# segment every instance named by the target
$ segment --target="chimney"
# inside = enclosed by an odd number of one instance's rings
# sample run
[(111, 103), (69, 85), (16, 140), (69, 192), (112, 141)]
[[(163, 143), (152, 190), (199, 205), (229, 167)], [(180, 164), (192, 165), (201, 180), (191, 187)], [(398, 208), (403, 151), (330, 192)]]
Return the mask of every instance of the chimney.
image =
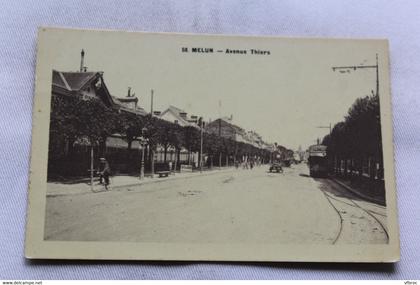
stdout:
[(128, 87), (127, 97), (130, 97), (131, 95), (131, 87)]
[(179, 114), (183, 119), (187, 119), (187, 113), (185, 112), (180, 112)]
[(191, 115), (191, 120), (190, 121), (194, 123), (198, 123), (199, 118), (198, 120), (198, 116), (194, 115)]
[(81, 51), (81, 57), (80, 68), (80, 72), (84, 72), (82, 71), (86, 72), (86, 69), (84, 67), (84, 57), (85, 53), (83, 49)]

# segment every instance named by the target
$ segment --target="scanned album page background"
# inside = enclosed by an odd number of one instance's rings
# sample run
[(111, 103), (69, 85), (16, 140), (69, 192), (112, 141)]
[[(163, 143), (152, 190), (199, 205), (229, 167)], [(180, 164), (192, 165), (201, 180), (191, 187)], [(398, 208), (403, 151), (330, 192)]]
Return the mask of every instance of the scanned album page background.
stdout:
[[(0, 58), (4, 73), (1, 73), (0, 86), (4, 93), (0, 98), (3, 138), (1, 142), (1, 178), (3, 187), (1, 192), (2, 212), (0, 216), (1, 242), (0, 277), (8, 279), (188, 279), (386, 279), (419, 279), (420, 256), (418, 231), (420, 224), (418, 213), (420, 177), (418, 173), (420, 132), (417, 123), (420, 119), (418, 109), (420, 105), (418, 82), (420, 59), (417, 55), (420, 38), (415, 36), (420, 33), (419, 1), (372, 1), (355, 4), (347, 1), (261, 1), (256, 5), (239, 1), (201, 1), (158, 2), (154, 1), (74, 1), (63, 3), (51, 0), (41, 2), (15, 1), (4, 2), (0, 11), (0, 21), (3, 28), (0, 33)], [(391, 266), (344, 264), (294, 264), (214, 263), (71, 262), (29, 262), (23, 258), (27, 200), (28, 173), (32, 125), (32, 108), (38, 26), (55, 26), (142, 31), (261, 35), (273, 35), (319, 37), (345, 37), (362, 38), (381, 37), (390, 39), (390, 56), (396, 165), (401, 243), (401, 261)]]

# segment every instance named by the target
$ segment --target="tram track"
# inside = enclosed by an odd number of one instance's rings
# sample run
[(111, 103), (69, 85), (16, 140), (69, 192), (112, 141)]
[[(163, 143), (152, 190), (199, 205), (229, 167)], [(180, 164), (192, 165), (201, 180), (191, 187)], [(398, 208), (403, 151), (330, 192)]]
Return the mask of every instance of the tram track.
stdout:
[[(374, 227), (372, 231), (378, 231), (384, 235), (384, 239), (387, 244), (389, 241), (389, 235), (386, 227), (383, 223), (376, 215), (386, 218), (386, 214), (380, 213), (377, 211), (365, 208), (353, 199), (349, 197), (345, 197), (347, 194), (338, 183), (335, 183), (329, 179), (323, 179), (320, 181), (334, 189), (334, 191), (344, 195), (345, 196), (339, 198), (335, 196), (329, 191), (325, 189), (320, 188), (328, 202), (333, 208), (338, 215), (340, 220), (340, 227), (336, 236), (332, 243), (335, 244), (340, 241), (345, 239), (342, 233), (346, 231), (345, 227), (349, 228), (348, 227), (357, 224), (351, 220), (354, 215), (353, 214), (350, 218), (347, 212), (346, 207), (365, 214), (368, 216), (363, 216), (358, 219), (367, 219), (369, 218), (375, 222), (381, 228)], [(386, 208), (375, 204), (375, 208), (376, 207), (384, 209)], [(368, 229), (360, 229), (361, 233)]]

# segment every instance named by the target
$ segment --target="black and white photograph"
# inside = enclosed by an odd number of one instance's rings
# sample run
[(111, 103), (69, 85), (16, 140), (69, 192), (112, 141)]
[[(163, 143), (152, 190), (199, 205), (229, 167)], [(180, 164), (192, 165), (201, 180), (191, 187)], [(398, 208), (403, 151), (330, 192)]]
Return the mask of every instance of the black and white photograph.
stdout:
[[(36, 179), (31, 179), (30, 208), (27, 235), (27, 248), (35, 257), (72, 258), (247, 260), (393, 261), (399, 259), (396, 212), (387, 46), (386, 40), (307, 39), (207, 36), (40, 29), (38, 48), (36, 94), (34, 130), (31, 170)], [(110, 250), (115, 243), (153, 245), (157, 250), (119, 253), (88, 249), (97, 243)], [(74, 256), (67, 244), (79, 246)], [(54, 250), (46, 253), (47, 244), (54, 244)], [(222, 247), (238, 248), (224, 253)], [(44, 246), (36, 246), (35, 239)], [(193, 249), (208, 246), (206, 250)]]

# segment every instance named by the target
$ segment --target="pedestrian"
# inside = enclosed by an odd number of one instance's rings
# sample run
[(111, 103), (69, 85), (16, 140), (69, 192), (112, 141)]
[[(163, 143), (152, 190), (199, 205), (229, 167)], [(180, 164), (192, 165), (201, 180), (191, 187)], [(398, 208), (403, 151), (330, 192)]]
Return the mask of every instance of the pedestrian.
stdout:
[(111, 172), (109, 164), (105, 158), (100, 158), (99, 175), (100, 183), (101, 185), (104, 181), (105, 188), (106, 190), (109, 183), (109, 177)]

